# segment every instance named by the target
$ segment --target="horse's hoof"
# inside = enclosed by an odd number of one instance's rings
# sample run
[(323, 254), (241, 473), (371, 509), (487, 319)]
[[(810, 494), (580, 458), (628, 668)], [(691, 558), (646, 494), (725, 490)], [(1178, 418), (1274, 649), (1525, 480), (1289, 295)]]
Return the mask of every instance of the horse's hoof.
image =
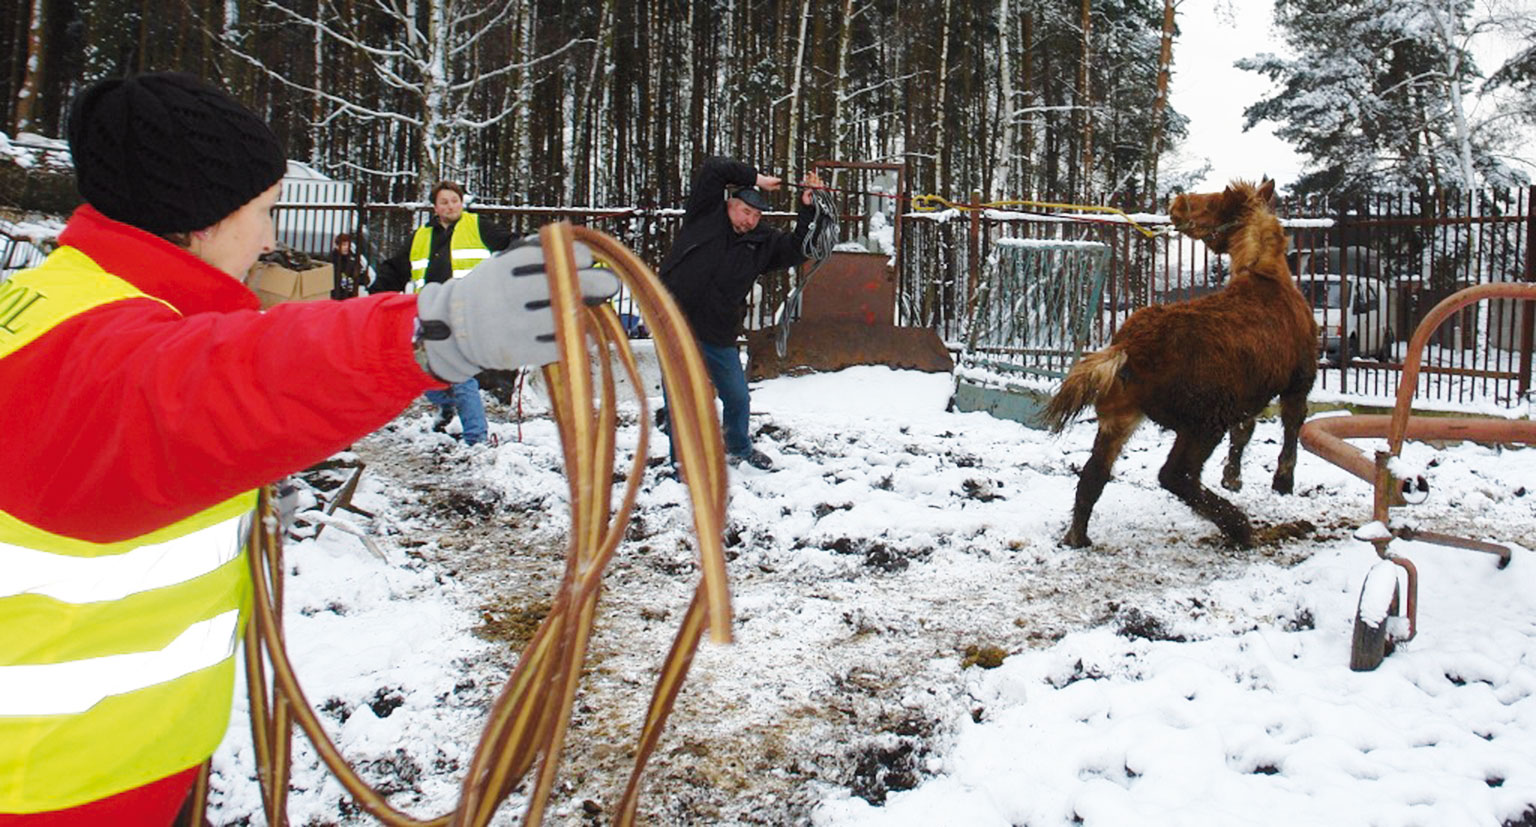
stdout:
[(1069, 531), (1066, 536), (1062, 539), (1062, 544), (1072, 548), (1087, 548), (1091, 546), (1092, 542), (1088, 537), (1085, 532)]
[(1287, 495), (1291, 494), (1293, 490), (1293, 479), (1288, 477), (1283, 479), (1278, 477), (1274, 479), (1272, 487), (1274, 491), (1280, 494)]
[(1240, 491), (1242, 487), (1242, 482), (1240, 478), (1228, 478), (1224, 477), (1221, 482), (1222, 487), (1230, 491)]
[(1253, 548), (1255, 544), (1254, 538), (1251, 530), (1252, 529), (1228, 535), (1228, 539), (1236, 549), (1249, 550)]

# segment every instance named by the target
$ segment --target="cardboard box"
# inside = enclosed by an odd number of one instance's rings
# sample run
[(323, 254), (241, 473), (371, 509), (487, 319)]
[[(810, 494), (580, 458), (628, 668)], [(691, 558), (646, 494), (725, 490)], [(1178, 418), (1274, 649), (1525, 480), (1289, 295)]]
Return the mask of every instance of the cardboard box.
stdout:
[(291, 270), (275, 263), (258, 261), (247, 274), (244, 282), (260, 299), (262, 310), (287, 301), (304, 301), (330, 298), (334, 283), (333, 266), (328, 263), (302, 271)]

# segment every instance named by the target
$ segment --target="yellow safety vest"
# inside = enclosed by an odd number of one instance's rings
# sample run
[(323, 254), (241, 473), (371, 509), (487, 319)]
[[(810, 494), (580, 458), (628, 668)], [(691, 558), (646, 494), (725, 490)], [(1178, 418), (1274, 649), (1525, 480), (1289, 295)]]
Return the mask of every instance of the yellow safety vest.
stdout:
[[(32, 813), (73, 807), (143, 785), (201, 763), (218, 747), (227, 727), (232, 695), (235, 652), (249, 604), (250, 587), (240, 522), (254, 508), (255, 492), (248, 492), (140, 537), (109, 543), (96, 543), (46, 531), (0, 510), (0, 813)], [(105, 303), (147, 295), (104, 270), (78, 249), (62, 246), (35, 269), (21, 272), (0, 286), (0, 360), (67, 319)]]
[[(450, 250), (452, 277), (459, 278), (491, 254), (482, 240), (479, 228), (479, 215), (469, 212), (464, 212), (454, 226), (450, 240)], [(432, 224), (428, 223), (415, 232), (410, 250), (411, 278), (418, 288), (426, 273), (431, 251)]]

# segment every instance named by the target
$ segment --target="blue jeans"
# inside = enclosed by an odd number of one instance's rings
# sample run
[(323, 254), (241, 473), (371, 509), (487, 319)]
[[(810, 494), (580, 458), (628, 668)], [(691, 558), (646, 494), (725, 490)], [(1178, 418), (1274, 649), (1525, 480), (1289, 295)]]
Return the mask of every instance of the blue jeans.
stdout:
[(447, 391), (435, 390), (428, 390), (425, 395), (429, 401), (447, 411), (457, 411), (463, 430), (463, 441), (470, 445), (482, 442), (486, 439), (488, 430), (486, 417), (478, 382), (472, 377), (466, 381), (452, 385)]
[[(743, 456), (751, 454), (753, 448), (749, 435), (750, 396), (746, 377), (736, 346), (716, 346), (699, 341), (698, 345), (708, 374), (723, 405), (722, 420), (723, 442), (728, 455)], [(675, 442), (673, 440), (671, 455), (674, 464), (677, 456)], [(668, 427), (669, 441), (674, 431)]]

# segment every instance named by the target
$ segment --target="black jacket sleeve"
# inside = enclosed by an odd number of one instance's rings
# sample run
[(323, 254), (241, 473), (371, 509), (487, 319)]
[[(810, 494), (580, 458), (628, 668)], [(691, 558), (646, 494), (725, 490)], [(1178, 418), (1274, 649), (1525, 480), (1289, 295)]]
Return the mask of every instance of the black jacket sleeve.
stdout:
[(750, 186), (756, 183), (758, 171), (748, 164), (725, 157), (715, 156), (706, 159), (695, 172), (685, 209), (685, 220), (691, 220), (699, 216), (724, 209), (724, 191), (727, 186)]
[(493, 252), (498, 252), (508, 249), (517, 239), (510, 230), (501, 224), (487, 221), (482, 218), (479, 227), (481, 239), (487, 249)]
[(384, 292), (403, 292), (410, 277), (410, 245), (408, 241), (396, 254), (381, 262), (377, 268), (376, 278), (368, 287), (368, 293), (373, 294)]
[(805, 260), (804, 241), (810, 229), (810, 224), (815, 215), (815, 206), (800, 204), (794, 231), (787, 233), (780, 233), (774, 238), (769, 270), (779, 270), (798, 265)]

